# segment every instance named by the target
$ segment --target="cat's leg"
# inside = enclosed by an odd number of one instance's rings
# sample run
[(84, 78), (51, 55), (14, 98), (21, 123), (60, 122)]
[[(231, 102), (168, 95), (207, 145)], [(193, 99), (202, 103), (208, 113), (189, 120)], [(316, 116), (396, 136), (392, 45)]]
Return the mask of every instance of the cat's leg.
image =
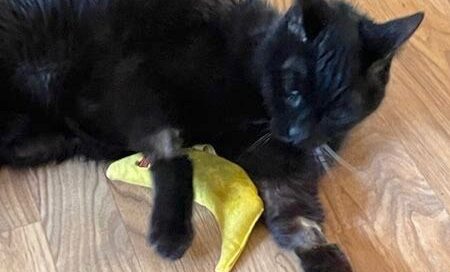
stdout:
[(265, 203), (265, 222), (277, 243), (282, 247), (286, 249), (293, 250), (300, 257), (302, 266), (305, 272), (347, 272), (352, 271), (349, 263), (344, 253), (335, 245), (329, 244), (322, 230), (321, 225), (323, 218), (322, 208), (318, 199), (315, 188), (311, 188), (314, 184), (304, 185), (306, 184), (293, 181), (286, 181), (282, 182), (278, 181), (265, 180), (258, 183), (261, 194)]
[(329, 244), (321, 228), (324, 217), (321, 205), (318, 196), (318, 181), (323, 172), (313, 153), (295, 150), (291, 147), (277, 141), (271, 141), (256, 149), (241, 156), (238, 162), (249, 174), (257, 187), (265, 205), (264, 218), (267, 226), (277, 243), (283, 248), (294, 251), (300, 258), (303, 269), (307, 272), (348, 272), (352, 270), (346, 257), (335, 245)]
[(21, 167), (36, 166), (50, 162), (57, 161), (61, 161), (73, 155), (80, 142), (76, 137), (71, 136), (41, 120), (33, 120), (30, 116), (18, 114), (9, 114), (7, 117), (5, 114), (0, 122), (1, 133), (0, 131), (0, 165), (6, 165), (16, 167)]
[(6, 165), (14, 167), (30, 167), (37, 166), (52, 162), (60, 162), (71, 157), (71, 156), (75, 154), (76, 147), (78, 144), (78, 140), (74, 138), (68, 138), (63, 134), (54, 133), (56, 134), (52, 134), (38, 135), (34, 137), (20, 139), (20, 141), (10, 145), (4, 146), (0, 146), (0, 165)]
[(346, 257), (336, 245), (329, 244), (322, 230), (321, 225), (323, 219), (321, 206), (316, 196), (312, 196), (307, 193), (302, 194), (298, 192), (291, 194), (297, 190), (291, 186), (279, 184), (277, 187), (266, 187), (262, 193), (266, 206), (265, 222), (272, 234), (274, 238), (281, 247), (292, 250), (301, 258), (301, 265), (305, 272), (347, 272), (352, 271), (349, 263)]
[(177, 130), (169, 128), (170, 129), (164, 129), (147, 137), (143, 137), (132, 144), (132, 149), (143, 151), (149, 158), (152, 163), (151, 168), (153, 176), (154, 190), (154, 204), (151, 219), (149, 241), (156, 249), (158, 253), (162, 256), (173, 260), (181, 257), (190, 245), (193, 237), (193, 232), (191, 220), (193, 200), (193, 190), (192, 181), (193, 173), (191, 161), (181, 150), (181, 139)]

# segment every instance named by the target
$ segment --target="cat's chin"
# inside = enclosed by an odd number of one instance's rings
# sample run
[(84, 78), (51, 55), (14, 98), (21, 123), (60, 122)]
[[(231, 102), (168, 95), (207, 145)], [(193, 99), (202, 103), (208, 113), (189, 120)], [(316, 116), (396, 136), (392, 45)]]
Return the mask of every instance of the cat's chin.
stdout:
[(302, 143), (298, 144), (292, 144), (291, 146), (297, 150), (302, 151), (307, 151), (305, 152), (313, 151), (319, 148), (320, 148), (321, 145), (316, 143), (317, 144), (309, 144)]
[(304, 150), (313, 150), (322, 145), (326, 144), (326, 141), (322, 140), (323, 139), (311, 138), (306, 138), (308, 139), (303, 139), (298, 141), (292, 140), (294, 141), (285, 141), (284, 140), (285, 144), (292, 146), (294, 148)]
[(320, 147), (325, 144), (327, 143), (325, 142), (320, 142), (316, 140), (312, 140), (308, 139), (307, 140), (297, 141), (299, 142), (291, 141), (287, 141), (277, 140), (279, 141), (284, 145), (289, 147), (290, 148), (300, 151), (312, 151)]
[(313, 150), (321, 146), (328, 144), (328, 138), (322, 135), (316, 134), (314, 134), (314, 136), (303, 139), (289, 139), (283, 136), (277, 136), (277, 134), (273, 133), (272, 132), (273, 138), (271, 139), (274, 139), (282, 144), (296, 149), (305, 150)]

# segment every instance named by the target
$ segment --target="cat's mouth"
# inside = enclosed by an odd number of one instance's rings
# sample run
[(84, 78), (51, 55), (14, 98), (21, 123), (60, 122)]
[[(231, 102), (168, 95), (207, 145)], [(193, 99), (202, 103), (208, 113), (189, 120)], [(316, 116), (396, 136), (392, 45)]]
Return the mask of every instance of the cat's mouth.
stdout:
[(308, 151), (314, 150), (321, 147), (322, 146), (327, 144), (327, 141), (322, 139), (321, 141), (318, 137), (309, 137), (304, 139), (298, 140), (288, 140), (274, 136), (273, 139), (274, 140), (279, 142), (294, 149), (303, 150), (310, 150)]
[(313, 149), (327, 143), (327, 139), (315, 133), (311, 134), (308, 132), (299, 132), (298, 134), (293, 137), (289, 137), (282, 135), (280, 135), (273, 133), (273, 138), (286, 144), (292, 146), (296, 148), (305, 149)]
[(298, 147), (313, 146), (319, 146), (322, 139), (318, 136), (320, 134), (318, 130), (311, 121), (307, 121), (299, 122), (292, 123), (287, 126), (281, 121), (272, 119), (271, 124), (271, 129), (273, 137), (282, 142), (294, 146)]

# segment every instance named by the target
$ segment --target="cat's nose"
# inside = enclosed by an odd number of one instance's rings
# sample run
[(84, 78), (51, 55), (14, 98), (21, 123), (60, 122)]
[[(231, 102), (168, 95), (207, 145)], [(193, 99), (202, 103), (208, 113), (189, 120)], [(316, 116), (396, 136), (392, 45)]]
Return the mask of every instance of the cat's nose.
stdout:
[(293, 138), (294, 137), (300, 134), (301, 134), (301, 129), (297, 126), (291, 126), (289, 129), (288, 133), (289, 137)]
[(289, 128), (288, 132), (289, 138), (293, 141), (297, 143), (302, 141), (309, 137), (309, 132), (307, 128), (301, 127), (297, 125), (293, 125)]

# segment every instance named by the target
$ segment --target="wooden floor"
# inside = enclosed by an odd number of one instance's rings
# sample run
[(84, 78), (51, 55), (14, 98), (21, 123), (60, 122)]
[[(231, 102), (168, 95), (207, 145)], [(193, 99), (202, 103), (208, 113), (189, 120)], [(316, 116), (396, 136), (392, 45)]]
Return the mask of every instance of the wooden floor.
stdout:
[[(372, 16), (382, 20), (422, 10), (426, 12), (426, 19), (420, 29), (395, 62), (387, 98), (378, 112), (354, 131), (342, 155), (357, 170), (352, 172), (340, 166), (323, 180), (321, 196), (326, 207), (326, 231), (329, 238), (339, 243), (350, 257), (356, 271), (377, 272), (387, 271), (442, 272), (450, 271), (450, 14), (450, 2), (446, 0), (380, 0), (376, 1), (360, 0), (355, 2)], [(204, 208), (196, 207), (195, 222), (197, 234), (193, 246), (182, 260), (173, 263), (161, 260), (145, 244), (145, 234), (151, 194), (145, 189), (108, 181), (105, 177), (105, 165), (71, 161), (58, 166), (22, 171), (0, 170), (0, 271), (14, 272), (55, 271), (212, 271), (219, 255), (220, 243), (219, 231), (211, 215)], [(258, 225), (234, 271), (297, 271), (298, 263), (294, 256), (277, 248), (262, 225)], [(275, 0), (282, 7), (286, 5), (283, 0)]]

